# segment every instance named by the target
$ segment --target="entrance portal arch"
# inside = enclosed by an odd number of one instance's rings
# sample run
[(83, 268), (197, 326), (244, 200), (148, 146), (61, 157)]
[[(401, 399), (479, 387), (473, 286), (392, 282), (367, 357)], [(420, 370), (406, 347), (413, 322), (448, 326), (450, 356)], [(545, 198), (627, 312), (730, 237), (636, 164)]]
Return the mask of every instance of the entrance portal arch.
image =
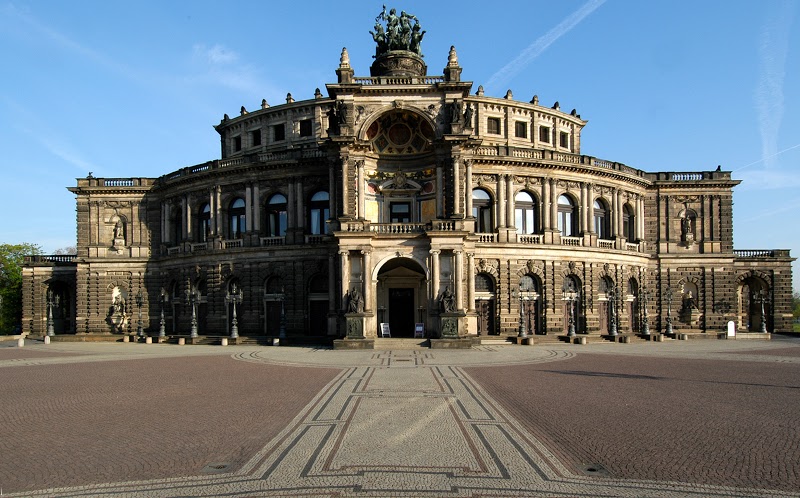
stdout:
[(418, 261), (407, 257), (395, 257), (384, 261), (376, 268), (376, 279), (377, 283), (376, 296), (378, 315), (378, 329), (381, 323), (388, 323), (392, 337), (414, 337), (415, 323), (423, 323), (428, 331), (427, 316), (427, 271)]

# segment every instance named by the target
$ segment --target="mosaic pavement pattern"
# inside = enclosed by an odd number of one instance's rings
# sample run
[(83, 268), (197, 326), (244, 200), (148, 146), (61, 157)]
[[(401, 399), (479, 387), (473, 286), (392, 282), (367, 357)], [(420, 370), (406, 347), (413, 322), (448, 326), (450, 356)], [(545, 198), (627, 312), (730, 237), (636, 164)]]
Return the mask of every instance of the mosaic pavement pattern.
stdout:
[[(248, 363), (327, 366), (341, 367), (341, 373), (314, 397), (286, 428), (233, 473), (225, 462), (210, 462), (202, 476), (48, 489), (4, 496), (438, 496), (466, 497), (494, 496), (800, 496), (796, 493), (703, 485), (675, 482), (613, 479), (600, 466), (588, 467), (581, 474), (567, 468), (559, 457), (500, 406), (464, 369), (473, 366), (547, 363), (568, 360), (581, 348), (493, 347), (461, 352), (413, 351), (339, 352), (324, 350), (298, 350), (290, 348), (186, 348), (155, 346), (145, 353), (158, 356), (226, 354)], [(78, 363), (84, 361), (116, 361), (130, 357), (115, 346), (94, 347), (85, 355), (73, 346), (60, 348), (69, 355), (38, 356), (4, 360), (0, 350), (0, 373), (4, 367)], [(661, 348), (664, 357), (714, 356), (743, 358), (742, 345), (716, 343)], [(800, 356), (768, 354), (773, 345), (756, 343), (747, 350), (747, 361), (800, 362)], [(651, 356), (654, 350), (636, 346), (624, 350), (626, 354)], [(594, 349), (597, 354), (620, 353), (620, 348), (601, 346)], [(145, 352), (136, 345), (125, 347), (135, 359)]]

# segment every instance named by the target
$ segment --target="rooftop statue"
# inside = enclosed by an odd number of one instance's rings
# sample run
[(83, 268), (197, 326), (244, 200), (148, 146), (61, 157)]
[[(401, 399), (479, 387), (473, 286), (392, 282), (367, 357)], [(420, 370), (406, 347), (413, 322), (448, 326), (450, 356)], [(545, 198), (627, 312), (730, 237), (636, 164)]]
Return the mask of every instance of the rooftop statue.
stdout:
[[(389, 51), (409, 51), (421, 56), (420, 44), (426, 31), (422, 31), (418, 19), (414, 16), (403, 11), (397, 16), (396, 9), (392, 8), (387, 15), (385, 4), (383, 10), (376, 18), (374, 31), (369, 31), (377, 45), (375, 58)], [(384, 29), (382, 22), (386, 22), (386, 28)]]

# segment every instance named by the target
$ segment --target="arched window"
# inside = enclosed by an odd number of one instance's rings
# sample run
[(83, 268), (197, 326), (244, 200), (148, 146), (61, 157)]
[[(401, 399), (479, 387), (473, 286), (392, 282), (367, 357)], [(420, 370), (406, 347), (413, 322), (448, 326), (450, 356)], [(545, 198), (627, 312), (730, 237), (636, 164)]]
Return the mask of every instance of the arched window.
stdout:
[(524, 234), (532, 234), (537, 231), (536, 208), (533, 196), (529, 192), (521, 191), (515, 195), (515, 221), (517, 233)]
[(274, 237), (281, 236), (285, 236), (288, 218), (287, 213), (287, 202), (286, 197), (281, 194), (275, 194), (268, 201), (266, 213), (266, 226), (267, 236)]
[(610, 214), (606, 204), (603, 200), (598, 199), (593, 202), (594, 218), (594, 229), (599, 239), (610, 239)]
[(492, 213), (492, 203), (491, 198), (488, 192), (482, 189), (474, 189), (472, 193), (473, 207), (473, 212), (472, 214), (476, 221), (475, 231), (478, 233), (489, 233), (493, 232)]
[(179, 206), (171, 206), (170, 227), (171, 231), (169, 243), (174, 246), (180, 243), (183, 237), (183, 219), (182, 212)]
[(577, 218), (575, 211), (575, 204), (569, 196), (561, 194), (558, 198), (558, 229), (562, 236), (577, 236), (577, 230), (576, 226)]
[(237, 198), (231, 202), (229, 210), (229, 230), (228, 237), (230, 239), (239, 239), (246, 230), (246, 215), (245, 202), (242, 198)]
[(210, 205), (207, 203), (201, 207), (200, 211), (200, 215), (198, 217), (198, 240), (201, 242), (206, 242), (211, 234), (211, 214)]
[(632, 243), (635, 242), (636, 238), (635, 228), (636, 224), (636, 220), (633, 208), (628, 204), (623, 205), (623, 235), (627, 240), (627, 241)]
[(325, 191), (321, 191), (316, 193), (310, 198), (309, 209), (309, 227), (310, 233), (316, 235), (329, 233), (329, 227), (326, 221), (330, 218), (329, 203), (329, 194)]

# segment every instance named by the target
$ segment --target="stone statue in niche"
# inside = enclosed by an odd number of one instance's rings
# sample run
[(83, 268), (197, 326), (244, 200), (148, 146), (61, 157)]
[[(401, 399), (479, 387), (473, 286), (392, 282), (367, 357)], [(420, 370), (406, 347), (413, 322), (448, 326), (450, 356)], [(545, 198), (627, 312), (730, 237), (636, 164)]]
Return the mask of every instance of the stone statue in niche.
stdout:
[(364, 309), (364, 303), (362, 295), (358, 289), (354, 288), (348, 295), (348, 313), (362, 313)]
[(455, 313), (455, 297), (449, 286), (447, 286), (440, 299), (440, 303), (441, 308), (444, 313)]

